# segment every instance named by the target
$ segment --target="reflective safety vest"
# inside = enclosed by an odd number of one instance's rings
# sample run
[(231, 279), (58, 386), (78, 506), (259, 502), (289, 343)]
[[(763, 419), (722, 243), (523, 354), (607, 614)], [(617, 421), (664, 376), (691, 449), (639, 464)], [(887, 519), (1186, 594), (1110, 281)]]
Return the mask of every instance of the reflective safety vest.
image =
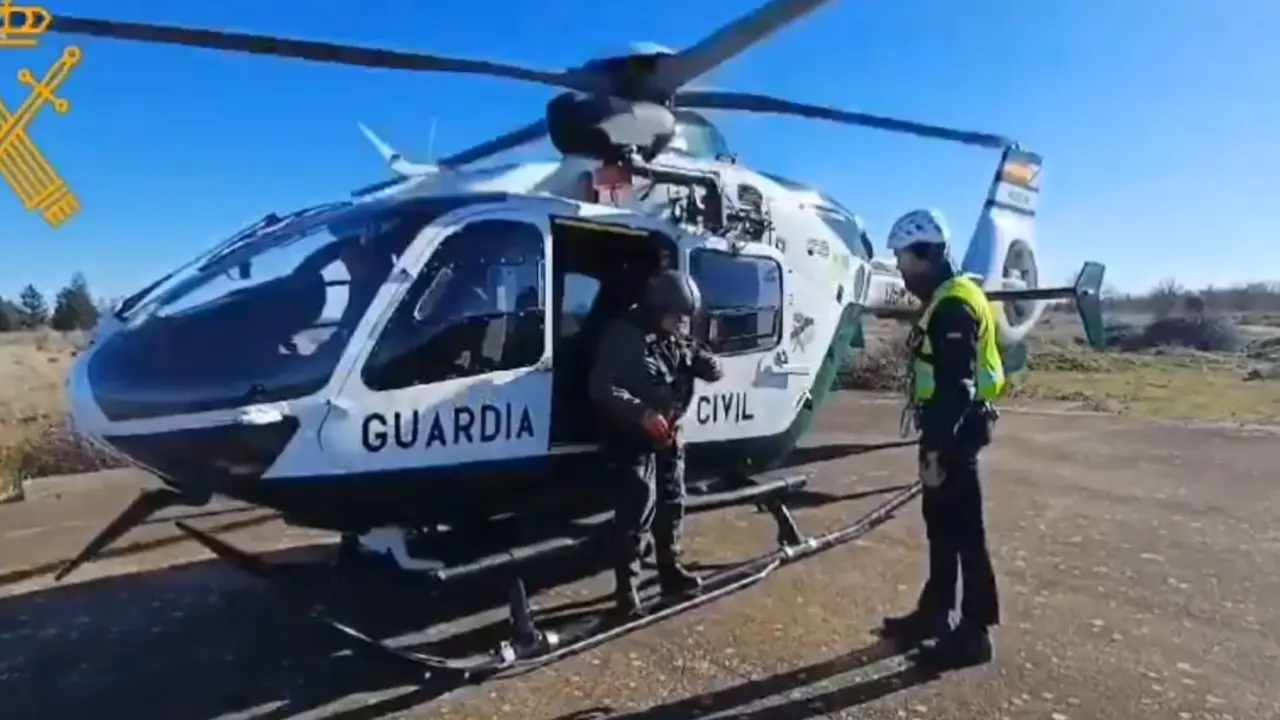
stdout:
[(1005, 389), (1005, 376), (996, 336), (996, 323), (993, 309), (981, 287), (969, 277), (958, 274), (937, 288), (914, 328), (915, 341), (912, 345), (913, 355), (911, 372), (912, 384), (909, 390), (913, 405), (931, 399), (935, 390), (933, 355), (927, 331), (929, 321), (938, 303), (947, 298), (956, 298), (970, 307), (979, 321), (975, 371), (977, 384), (975, 399), (990, 402), (999, 397)]

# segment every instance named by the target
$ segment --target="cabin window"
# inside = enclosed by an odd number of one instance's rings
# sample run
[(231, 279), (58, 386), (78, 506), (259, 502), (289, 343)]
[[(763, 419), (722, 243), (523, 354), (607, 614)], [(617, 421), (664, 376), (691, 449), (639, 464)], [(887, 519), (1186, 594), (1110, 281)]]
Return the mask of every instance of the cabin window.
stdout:
[(389, 319), (361, 374), (367, 386), (375, 390), (388, 390), (532, 366), (540, 360), (544, 351), (544, 237), (539, 227), (522, 221), (480, 220), (463, 227), (440, 244)]
[(733, 254), (716, 250), (698, 249), (690, 254), (690, 273), (698, 284), (702, 294), (703, 311), (694, 324), (694, 333), (719, 355), (770, 350), (781, 342), (783, 297), (780, 264), (769, 258)]
[(597, 279), (587, 275), (569, 272), (564, 275), (564, 292), (559, 337), (566, 338), (576, 335), (585, 319), (590, 312), (600, 288), (600, 284)]
[(842, 213), (819, 207), (816, 211), (818, 216), (841, 240), (855, 258), (870, 260), (874, 254), (872, 245), (864, 230), (858, 222)]

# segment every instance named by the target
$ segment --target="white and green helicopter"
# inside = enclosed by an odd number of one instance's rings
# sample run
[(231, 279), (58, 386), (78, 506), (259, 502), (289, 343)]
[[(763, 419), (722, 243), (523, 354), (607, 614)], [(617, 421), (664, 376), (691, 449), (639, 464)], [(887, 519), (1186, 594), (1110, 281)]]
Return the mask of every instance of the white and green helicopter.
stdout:
[[(1040, 289), (1035, 250), (1035, 218), (1040, 158), (1001, 137), (819, 107), (752, 93), (681, 88), (824, 3), (818, 0), (772, 0), (679, 53), (649, 44), (556, 73), (494, 63), (262, 36), (60, 16), (53, 31), (368, 67), (491, 75), (561, 88), (540, 119), (504, 136), (426, 166), (408, 161), (371, 134), (396, 176), (326, 205), (264, 218), (129, 298), (106, 320), (67, 381), (76, 429), (153, 471), (165, 486), (143, 494), (62, 573), (85, 561), (157, 508), (178, 503), (198, 506), (217, 494), (277, 510), (289, 523), (339, 532), (351, 547), (386, 555), (401, 569), (446, 581), (587, 542), (585, 536), (457, 566), (413, 547), (424, 534), (476, 532), (499, 517), (533, 517), (546, 504), (600, 496), (597, 424), (586, 393), (587, 371), (602, 325), (634, 305), (648, 277), (662, 268), (680, 268), (697, 279), (705, 304), (694, 334), (722, 359), (724, 379), (698, 388), (684, 423), (690, 477), (743, 477), (780, 466), (830, 396), (837, 370), (860, 348), (864, 314), (900, 314), (905, 296), (900, 277), (877, 261), (859, 217), (819, 190), (741, 163), (703, 110), (785, 114), (991, 147), (1002, 153), (977, 227), (961, 263), (1000, 304), (998, 336), (1014, 367), (1025, 363), (1025, 340), (1051, 297), (1075, 297), (1092, 340), (1102, 335), (1096, 311), (1103, 266), (1087, 263), (1074, 288)], [(778, 518), (781, 548), (709, 581), (706, 593), (629, 625), (566, 639), (532, 629), (522, 592), (512, 595), (517, 639), (492, 655), (462, 661), (416, 655), (427, 666), (479, 672), (552, 660), (731, 592), (780, 566), (856, 537), (912, 497), (904, 495), (838, 532), (804, 539), (779, 499), (799, 481), (787, 479), (728, 489), (693, 501), (695, 509), (757, 502)], [(473, 163), (547, 136), (560, 155), (542, 162), (472, 167)], [(253, 570), (255, 560), (205, 533), (182, 527), (217, 554)]]

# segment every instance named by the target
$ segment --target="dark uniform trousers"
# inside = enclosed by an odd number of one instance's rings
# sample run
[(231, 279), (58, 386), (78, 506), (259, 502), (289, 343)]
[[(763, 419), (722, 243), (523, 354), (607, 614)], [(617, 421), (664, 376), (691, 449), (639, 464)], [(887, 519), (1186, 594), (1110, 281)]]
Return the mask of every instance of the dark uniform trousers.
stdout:
[(939, 457), (945, 480), (936, 488), (924, 488), (922, 502), (929, 554), (929, 576), (919, 599), (918, 609), (924, 614), (944, 617), (956, 608), (957, 582), (963, 577), (963, 589), (960, 609), (962, 621), (968, 625), (985, 627), (999, 624), (999, 615), (996, 582), (986, 541), (982, 492), (979, 478), (977, 449), (966, 449), (952, 455)]
[[(686, 489), (685, 480), (685, 449), (682, 430), (677, 429), (676, 442), (670, 447), (659, 449), (656, 454), (656, 507), (653, 531), (655, 538), (655, 548), (660, 564), (666, 560), (675, 561), (682, 553), (681, 533), (685, 514)], [(656, 537), (661, 534), (664, 538), (664, 545), (657, 542)]]
[(646, 536), (652, 535), (656, 557), (660, 567), (672, 565), (680, 554), (680, 532), (685, 510), (684, 451), (682, 440), (672, 447), (657, 449), (639, 439), (619, 438), (606, 444), (604, 449), (608, 473), (619, 493), (616, 504), (615, 527), (617, 531), (615, 565), (619, 578), (634, 585), (640, 573), (640, 563), (646, 544)]
[(665, 390), (667, 405), (654, 409), (661, 412), (675, 425), (675, 441), (669, 446), (659, 447), (646, 437), (633, 443), (634, 431), (609, 434), (615, 439), (613, 451), (606, 449), (618, 481), (620, 496), (616, 505), (615, 525), (619, 531), (616, 567), (620, 587), (633, 586), (640, 572), (640, 562), (645, 552), (646, 536), (652, 535), (655, 556), (660, 572), (671, 568), (676, 562), (681, 550), (680, 536), (685, 510), (684, 440), (679, 423), (693, 396), (692, 365), (685, 346), (669, 341), (657, 341), (648, 346), (652, 382)]

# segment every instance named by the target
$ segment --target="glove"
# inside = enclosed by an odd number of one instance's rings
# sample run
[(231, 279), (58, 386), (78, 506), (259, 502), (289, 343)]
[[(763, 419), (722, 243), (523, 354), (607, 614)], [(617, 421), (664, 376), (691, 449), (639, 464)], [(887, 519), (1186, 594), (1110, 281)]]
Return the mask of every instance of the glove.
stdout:
[(672, 425), (663, 415), (650, 411), (646, 411), (642, 422), (644, 430), (653, 442), (660, 446), (666, 446), (672, 444), (674, 440), (674, 429)]
[(936, 489), (943, 483), (945, 476), (936, 451), (926, 451), (921, 455), (919, 463), (919, 479), (926, 488)]

